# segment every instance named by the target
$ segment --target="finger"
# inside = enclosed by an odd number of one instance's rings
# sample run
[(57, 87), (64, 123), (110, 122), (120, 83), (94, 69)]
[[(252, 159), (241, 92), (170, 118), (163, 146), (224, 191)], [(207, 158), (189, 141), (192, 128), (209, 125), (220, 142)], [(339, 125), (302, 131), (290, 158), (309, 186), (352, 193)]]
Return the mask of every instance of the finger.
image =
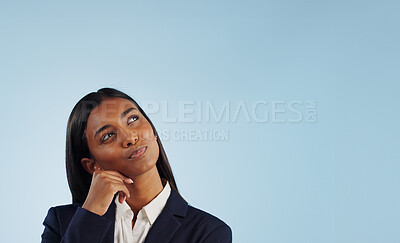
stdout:
[(110, 174), (120, 177), (122, 179), (129, 179), (131, 178), (127, 177), (121, 173), (117, 171), (109, 170), (105, 170), (104, 172), (108, 174)]
[(106, 173), (106, 174), (111, 176), (120, 178), (123, 181), (129, 184), (133, 183), (133, 180), (131, 178), (127, 177), (116, 171), (102, 171), (102, 173)]
[(107, 178), (108, 181), (107, 182), (109, 190), (114, 194), (118, 192), (119, 193), (121, 192), (125, 194), (128, 198), (130, 197), (130, 193), (128, 189), (124, 184), (119, 181), (118, 181), (111, 179)]
[(124, 194), (124, 196), (129, 198), (130, 197), (130, 193), (126, 186), (122, 184), (118, 183), (120, 184), (116, 184), (115, 187), (119, 194), (122, 194), (120, 193)]
[(131, 184), (135, 182), (130, 178), (126, 179), (124, 179), (124, 182), (128, 184)]
[[(119, 190), (119, 186), (125, 186), (124, 182), (119, 178), (114, 178), (107, 176), (102, 179), (104, 185), (109, 184), (113, 186), (114, 190), (117, 189), (117, 185)], [(118, 191), (113, 192), (115, 193)]]
[(132, 184), (133, 182), (133, 180), (129, 178), (125, 179), (126, 178), (122, 178), (112, 173), (108, 173), (104, 171), (101, 172), (102, 175), (100, 176), (104, 178), (116, 180), (122, 183)]
[(122, 204), (125, 199), (126, 199), (126, 196), (123, 192), (119, 192), (119, 199), (118, 199), (121, 204)]

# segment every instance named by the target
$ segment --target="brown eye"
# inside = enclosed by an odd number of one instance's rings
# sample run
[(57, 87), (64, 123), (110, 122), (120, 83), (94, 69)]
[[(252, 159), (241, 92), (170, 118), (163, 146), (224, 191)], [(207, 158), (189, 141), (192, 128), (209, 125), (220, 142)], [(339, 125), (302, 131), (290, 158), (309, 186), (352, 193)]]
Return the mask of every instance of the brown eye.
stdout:
[(108, 132), (110, 133), (106, 133), (101, 139), (102, 142), (105, 142), (106, 141), (116, 133), (113, 132)]
[(139, 119), (140, 118), (136, 115), (129, 117), (127, 123), (128, 121), (128, 125), (135, 121)]

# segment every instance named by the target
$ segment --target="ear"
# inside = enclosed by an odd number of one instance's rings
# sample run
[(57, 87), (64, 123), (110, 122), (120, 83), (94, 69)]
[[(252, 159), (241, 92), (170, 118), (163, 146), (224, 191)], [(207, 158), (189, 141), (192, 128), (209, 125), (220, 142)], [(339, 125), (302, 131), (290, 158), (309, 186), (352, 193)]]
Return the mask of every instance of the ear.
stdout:
[(81, 160), (81, 164), (82, 166), (88, 173), (93, 174), (93, 172), (100, 169), (99, 165), (94, 160), (86, 158), (82, 158)]

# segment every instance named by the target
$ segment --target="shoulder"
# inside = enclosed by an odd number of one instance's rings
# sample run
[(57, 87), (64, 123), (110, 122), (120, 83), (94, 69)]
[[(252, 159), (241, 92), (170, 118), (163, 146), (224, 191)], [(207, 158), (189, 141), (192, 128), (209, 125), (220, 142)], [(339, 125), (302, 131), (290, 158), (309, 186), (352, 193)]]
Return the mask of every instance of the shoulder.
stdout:
[(180, 224), (180, 229), (175, 235), (174, 242), (194, 242), (192, 241), (201, 242), (232, 242), (232, 232), (230, 227), (225, 222), (213, 215), (200, 209), (188, 204), (178, 193), (173, 190), (172, 191), (165, 207), (175, 215)]
[(53, 239), (60, 240), (60, 237), (64, 232), (67, 225), (75, 213), (79, 205), (73, 204), (64, 205), (56, 206), (49, 208), (47, 215), (44, 220), (42, 225), (46, 226), (42, 235), (42, 239)]
[(65, 204), (67, 205), (62, 205), (50, 207), (44, 220), (43, 224), (49, 226), (53, 225), (54, 226), (59, 225), (57, 226), (62, 226), (64, 222), (65, 223), (69, 223), (77, 210), (79, 208), (80, 204)]
[(70, 216), (72, 217), (75, 213), (78, 207), (82, 205), (78, 204), (65, 204), (67, 205), (62, 205), (51, 207), (48, 211), (46, 219), (49, 218), (61, 218), (66, 219), (66, 217)]
[(194, 234), (198, 234), (199, 238), (206, 242), (231, 242), (232, 238), (232, 231), (229, 225), (227, 225), (224, 221), (213, 215), (209, 213), (195, 207), (188, 205), (188, 208), (186, 216), (182, 223), (183, 228), (192, 229)]
[(217, 217), (207, 212), (195, 207), (188, 205), (188, 209), (186, 217), (191, 219), (189, 220), (197, 222), (200, 224), (206, 224), (216, 226), (216, 227), (221, 226), (227, 226), (229, 227), (226, 223)]

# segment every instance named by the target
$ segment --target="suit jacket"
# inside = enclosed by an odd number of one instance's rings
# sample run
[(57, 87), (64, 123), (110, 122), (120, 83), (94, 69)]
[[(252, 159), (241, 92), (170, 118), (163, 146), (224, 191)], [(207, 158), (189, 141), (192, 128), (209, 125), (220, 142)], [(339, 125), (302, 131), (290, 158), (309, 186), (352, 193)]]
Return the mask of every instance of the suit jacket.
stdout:
[[(164, 208), (150, 229), (146, 238), (145, 243), (155, 242), (159, 243), (166, 242), (182, 242), (186, 243), (193, 242), (232, 242), (232, 232), (229, 226), (219, 219), (212, 215), (188, 205), (186, 201), (173, 189)], [(114, 242), (115, 208), (116, 206), (114, 200), (107, 211), (103, 216), (101, 216), (82, 208), (80, 204), (72, 204), (54, 207), (50, 208), (46, 217), (43, 223), (45, 227), (42, 237), (42, 243), (112, 243)]]

